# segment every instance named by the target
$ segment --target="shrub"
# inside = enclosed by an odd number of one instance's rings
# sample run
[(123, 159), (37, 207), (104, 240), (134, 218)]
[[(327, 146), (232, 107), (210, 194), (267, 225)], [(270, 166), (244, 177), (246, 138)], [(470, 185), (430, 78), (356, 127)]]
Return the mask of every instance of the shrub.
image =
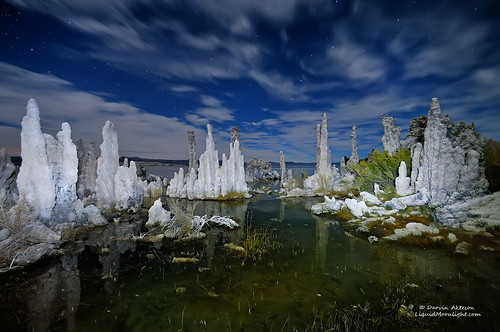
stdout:
[(367, 160), (363, 160), (358, 164), (350, 164), (350, 170), (356, 178), (355, 185), (360, 191), (366, 191), (373, 192), (373, 185), (377, 182), (386, 193), (386, 199), (395, 196), (395, 179), (398, 175), (398, 168), (402, 160), (407, 164), (407, 177), (410, 173), (411, 159), (410, 149), (404, 148), (398, 151), (394, 156), (390, 156), (387, 151), (382, 152), (374, 150), (370, 154)]

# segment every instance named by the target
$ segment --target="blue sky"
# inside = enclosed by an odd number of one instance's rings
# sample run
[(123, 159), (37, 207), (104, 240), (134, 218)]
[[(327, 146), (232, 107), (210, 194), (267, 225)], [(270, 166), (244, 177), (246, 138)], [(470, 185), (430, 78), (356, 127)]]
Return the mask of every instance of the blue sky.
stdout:
[(135, 0), (40, 1), (22, 0), (1, 0), (0, 5), (0, 144), (14, 156), (20, 153), (20, 125), (28, 98), (35, 98), (40, 106), (43, 132), (55, 135), (63, 122), (70, 122), (73, 139), (102, 141), (101, 130), (106, 120), (112, 120), (118, 132), (121, 155), (171, 159), (187, 159), (187, 130), (195, 130), (199, 154), (203, 151), (207, 123), (213, 124), (218, 153), (227, 152), (231, 126), (239, 126), (243, 153), (247, 160), (254, 157), (278, 162), (281, 149), (289, 161), (315, 162), (316, 126), (324, 112), (328, 114), (329, 140), (333, 160), (338, 162), (343, 155), (350, 156), (350, 134), (352, 125), (357, 125), (361, 158), (374, 149), (382, 150), (380, 114), (391, 114), (403, 129), (403, 139), (411, 118), (427, 113), (432, 97), (439, 97), (444, 114), (450, 114), (453, 121), (474, 122), (478, 131), (488, 138), (500, 139), (500, 6), (494, 1), (352, 1), (288, 0), (249, 1), (237, 0)]

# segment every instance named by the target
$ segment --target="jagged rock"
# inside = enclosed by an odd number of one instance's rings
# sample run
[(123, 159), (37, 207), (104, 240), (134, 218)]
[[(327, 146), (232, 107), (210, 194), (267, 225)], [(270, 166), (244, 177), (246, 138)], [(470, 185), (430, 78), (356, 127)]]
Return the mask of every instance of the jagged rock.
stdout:
[(22, 122), (21, 141), (21, 152), (22, 162), (17, 179), (17, 186), (19, 191), (20, 201), (25, 202), (33, 208), (36, 217), (40, 216), (43, 219), (50, 219), (56, 198), (55, 187), (55, 183), (47, 155), (46, 144), (45, 138), (41, 130), (38, 104), (34, 99), (29, 99), (27, 106), (27, 113)]
[(329, 193), (334, 190), (335, 183), (341, 179), (336, 168), (332, 166), (331, 157), (331, 152), (328, 145), (328, 139), (327, 116), (325, 112), (322, 118), (322, 123), (317, 125), (317, 161), (315, 174), (305, 179), (304, 184), (304, 192), (308, 195), (313, 195)]
[(114, 195), (116, 201), (115, 206), (118, 210), (125, 210), (130, 209), (135, 210), (142, 205), (144, 188), (143, 187), (143, 183), (137, 176), (137, 172), (135, 162), (131, 161), (129, 167), (127, 158), (125, 158), (123, 166), (119, 166), (115, 175), (114, 184), (115, 182)]
[(239, 132), (236, 127), (233, 128), (232, 135), (234, 142), (230, 144), (230, 154), (228, 159), (224, 153), (222, 159), (222, 165), (219, 167), (218, 153), (215, 147), (212, 135), (212, 127), (208, 123), (207, 128), (206, 151), (200, 156), (198, 174), (196, 174), (193, 167), (186, 177), (182, 168), (174, 176), (174, 178), (170, 181), (170, 185), (167, 189), (167, 195), (171, 197), (187, 197), (190, 199), (224, 199), (229, 196), (248, 197), (248, 189), (245, 178), (244, 158), (240, 151)]
[(410, 185), (410, 181), (411, 181), (410, 177), (407, 177), (407, 169), (405, 161), (401, 161), (398, 171), (398, 176), (395, 180), (395, 184), (396, 194), (402, 196), (406, 196), (412, 194), (412, 189)]
[(392, 156), (401, 148), (400, 137), (401, 128), (396, 126), (395, 119), (387, 115), (382, 115), (381, 117), (384, 130), (384, 134), (382, 138), (382, 142), (385, 150)]
[(412, 162), (411, 169), (410, 182), (410, 186), (413, 192), (417, 191), (416, 184), (416, 182), (420, 168), (421, 164), (422, 154), (423, 147), (421, 142), (417, 142), (416, 144), (411, 147), (411, 158)]
[(434, 210), (434, 215), (437, 221), (444, 226), (455, 227), (460, 227), (470, 221), (476, 223), (476, 221), (482, 224), (483, 230), (485, 226), (500, 227), (500, 209), (498, 208), (500, 205), (500, 191), (493, 194), (474, 198), (473, 198), (463, 202), (459, 202), (439, 207)]
[(424, 114), (420, 116), (415, 118), (410, 121), (408, 134), (406, 140), (402, 142), (404, 147), (410, 148), (418, 143), (423, 143), (424, 139), (424, 134), (427, 123), (427, 118)]
[(249, 182), (261, 180), (274, 180), (279, 179), (279, 175), (276, 171), (272, 170), (272, 166), (271, 164), (258, 159), (254, 157), (247, 163), (246, 174), (246, 181)]
[(355, 126), (352, 127), (351, 140), (351, 156), (349, 160), (349, 163), (352, 164), (358, 164), (359, 162), (358, 144), (357, 135), (357, 127)]
[(117, 133), (113, 125), (114, 124), (107, 120), (102, 130), (103, 143), (100, 146), (101, 154), (97, 161), (96, 197), (98, 206), (103, 209), (108, 209), (115, 206), (115, 178), (119, 165), (118, 142)]
[(424, 133), (424, 143), (415, 184), (415, 190), (426, 187), (431, 197), (431, 204), (436, 205), (454, 202), (469, 197), (484, 193), (487, 187), (487, 182), (484, 176), (484, 162), (483, 151), (486, 140), (475, 132), (474, 126), (468, 126), (461, 122), (455, 127), (448, 116), (441, 116), (441, 108), (437, 98), (433, 98), (427, 119), (427, 126)]
[[(56, 155), (48, 154), (55, 182), (56, 196), (56, 203), (54, 209), (54, 215), (55, 221), (74, 221), (76, 217), (75, 212), (75, 206), (77, 199), (76, 188), (78, 177), (78, 160), (76, 147), (71, 138), (71, 129), (69, 123), (62, 123), (62, 131), (57, 132), (56, 150)], [(50, 145), (47, 141), (47, 152)]]
[(231, 132), (231, 144), (233, 144), (237, 141), (240, 141), (240, 134), (239, 129), (236, 125), (235, 127), (232, 127)]
[(196, 146), (195, 135), (194, 131), (189, 130), (191, 131), (188, 131), (188, 135), (189, 155), (189, 169), (190, 171), (192, 167), (197, 173), (198, 168), (198, 164), (196, 158)]
[(368, 237), (368, 241), (371, 243), (377, 242), (380, 240), (375, 236), (372, 235)]
[(84, 148), (82, 140), (78, 140), (76, 145), (77, 149), (78, 161), (78, 171), (77, 194), (80, 200), (89, 199), (87, 200), (91, 201), (96, 192), (97, 170), (97, 160), (94, 149), (95, 147), (95, 142), (90, 141), (89, 146), (87, 150)]
[(5, 189), (6, 194), (12, 192), (16, 187), (15, 176), (16, 178), (16, 168), (12, 162), (10, 156), (5, 148), (1, 148), (0, 151), (0, 189)]

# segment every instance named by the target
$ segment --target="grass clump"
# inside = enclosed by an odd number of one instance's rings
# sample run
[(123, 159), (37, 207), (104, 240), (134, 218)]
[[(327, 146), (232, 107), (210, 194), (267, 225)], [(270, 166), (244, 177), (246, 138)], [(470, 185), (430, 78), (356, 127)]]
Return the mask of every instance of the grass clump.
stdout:
[[(242, 266), (248, 261), (250, 261), (255, 263), (270, 259), (272, 257), (279, 251), (282, 246), (280, 239), (276, 232), (267, 225), (257, 228), (253, 228), (247, 220), (242, 241), (242, 246), (245, 250), (242, 254)], [(272, 261), (268, 263), (272, 264)]]
[(355, 217), (346, 206), (344, 206), (339, 210), (337, 211), (335, 215), (339, 221), (348, 221), (354, 218), (356, 218)]
[[(372, 151), (367, 160), (360, 161), (359, 164), (354, 164), (350, 165), (350, 171), (356, 176), (355, 185), (359, 191), (367, 191), (372, 192), (374, 184), (378, 183), (385, 192), (384, 198), (388, 199), (395, 196), (395, 179), (398, 175), (398, 168), (402, 160), (406, 162), (407, 166), (411, 165), (411, 155), (410, 150), (406, 148), (402, 148), (394, 155), (391, 157), (387, 151), (381, 152), (376, 150)], [(409, 176), (410, 171), (409, 167), (407, 170)]]

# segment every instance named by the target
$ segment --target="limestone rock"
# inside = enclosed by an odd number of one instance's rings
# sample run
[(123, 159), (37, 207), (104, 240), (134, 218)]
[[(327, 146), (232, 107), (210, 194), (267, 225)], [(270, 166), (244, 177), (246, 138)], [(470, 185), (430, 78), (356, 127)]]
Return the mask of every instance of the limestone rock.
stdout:
[(416, 191), (424, 187), (429, 191), (432, 205), (448, 204), (485, 193), (488, 184), (484, 175), (484, 157), (483, 150), (486, 142), (484, 138), (475, 132), (475, 128), (461, 123), (455, 126), (447, 116), (441, 116), (441, 108), (437, 98), (433, 98), (428, 115), (427, 126), (424, 133), (424, 144), (415, 186)]
[(322, 118), (322, 123), (317, 125), (317, 161), (315, 174), (305, 179), (304, 184), (304, 192), (308, 195), (324, 194), (333, 191), (335, 187), (335, 183), (341, 179), (336, 168), (332, 166), (331, 157), (331, 152), (328, 145), (328, 138), (327, 117), (326, 112)]
[(282, 188), (287, 181), (287, 175), (286, 168), (285, 157), (283, 151), (280, 151), (279, 156), (280, 154), (280, 163), (281, 179), (281, 183), (280, 185)]
[(351, 140), (351, 156), (349, 160), (349, 163), (352, 164), (358, 164), (359, 162), (358, 144), (357, 135), (357, 127), (355, 126), (352, 127)]
[(39, 216), (43, 219), (50, 219), (56, 198), (55, 183), (47, 154), (45, 138), (41, 131), (39, 111), (38, 105), (34, 99), (30, 99), (27, 106), (27, 113), (22, 122), (21, 141), (21, 156), (23, 161), (17, 179), (17, 185), (21, 201), (25, 202), (31, 206), (34, 210), (35, 216)]
[(324, 198), (325, 201), (323, 203), (313, 204), (311, 208), (311, 212), (318, 215), (319, 214), (340, 210), (344, 205), (342, 201), (336, 201), (335, 197), (329, 198), (329, 197), (325, 195)]
[(195, 135), (194, 131), (189, 130), (191, 131), (188, 131), (188, 135), (189, 155), (189, 169), (190, 171), (192, 167), (196, 172), (198, 169), (198, 164), (196, 158), (196, 146)]
[(384, 130), (384, 134), (382, 138), (382, 142), (385, 150), (392, 156), (401, 148), (400, 137), (401, 128), (396, 126), (395, 119), (387, 115), (382, 115), (381, 117)]
[(77, 194), (79, 198), (83, 200), (90, 198), (91, 201), (93, 195), (94, 197), (96, 191), (97, 171), (97, 159), (95, 154), (94, 147), (95, 144), (92, 140), (89, 144), (88, 150), (84, 148), (82, 140), (78, 140), (76, 145), (77, 149), (78, 161), (78, 171)]

